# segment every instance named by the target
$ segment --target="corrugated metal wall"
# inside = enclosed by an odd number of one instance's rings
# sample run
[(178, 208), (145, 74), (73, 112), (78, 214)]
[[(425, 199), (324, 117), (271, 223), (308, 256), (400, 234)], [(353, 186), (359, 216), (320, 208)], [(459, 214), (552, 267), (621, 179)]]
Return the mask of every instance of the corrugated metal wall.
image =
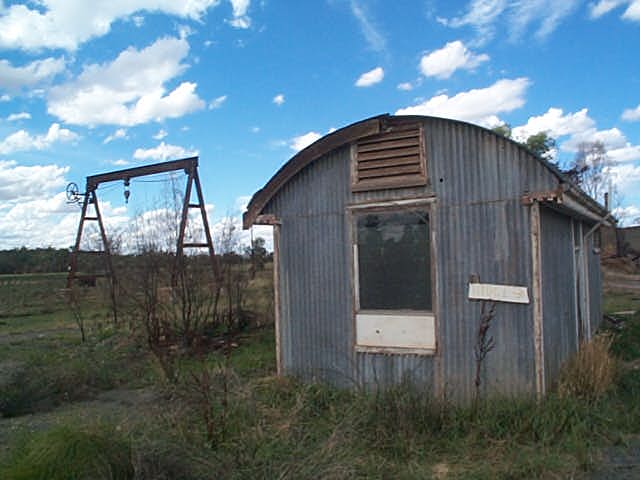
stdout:
[(576, 301), (573, 240), (572, 231), (572, 220), (568, 217), (545, 207), (541, 209), (541, 230), (542, 276), (545, 379), (549, 388), (556, 377), (564, 361), (578, 349), (578, 328), (576, 316)]
[[(470, 399), (474, 391), (475, 361), (473, 352), (480, 315), (481, 304), (467, 300), (467, 282), (471, 274), (479, 274), (480, 282), (527, 286), (531, 296), (531, 248), (528, 207), (522, 205), (520, 200), (523, 192), (550, 188), (554, 181), (552, 175), (518, 147), (492, 134), (471, 126), (437, 119), (425, 127), (431, 176), (438, 200), (438, 300), (442, 345), (442, 376), (447, 397)], [(532, 305), (499, 303), (490, 331), (495, 340), (495, 349), (488, 354), (482, 374), (482, 386), (485, 391), (515, 395), (535, 391)]]
[(353, 348), (354, 333), (352, 319), (350, 246), (345, 213), (345, 202), (349, 194), (349, 147), (344, 147), (316, 162), (292, 179), (265, 208), (265, 212), (276, 213), (282, 223), (280, 233), (280, 320), (282, 365), (285, 373), (297, 375), (306, 380), (322, 380), (341, 386), (350, 386), (357, 382)]
[[(467, 282), (471, 274), (478, 274), (482, 282), (528, 286), (531, 295), (531, 249), (529, 209), (520, 202), (523, 192), (551, 189), (557, 186), (557, 179), (522, 149), (504, 139), (476, 127), (448, 120), (426, 118), (424, 122), (429, 185), (425, 187), (350, 193), (350, 147), (345, 146), (317, 160), (296, 175), (277, 193), (263, 211), (280, 217), (281, 347), (284, 372), (308, 379), (320, 379), (339, 385), (387, 385), (407, 379), (423, 382), (451, 398), (468, 399), (473, 395), (475, 368), (473, 350), (480, 313), (480, 303), (467, 300)], [(351, 243), (347, 206), (354, 203), (428, 196), (438, 197), (433, 209), (432, 228), (436, 229), (436, 299), (438, 356), (388, 355), (354, 352)], [(491, 329), (496, 347), (488, 356), (483, 371), (483, 388), (487, 391), (515, 395), (535, 391), (532, 305), (499, 303)]]

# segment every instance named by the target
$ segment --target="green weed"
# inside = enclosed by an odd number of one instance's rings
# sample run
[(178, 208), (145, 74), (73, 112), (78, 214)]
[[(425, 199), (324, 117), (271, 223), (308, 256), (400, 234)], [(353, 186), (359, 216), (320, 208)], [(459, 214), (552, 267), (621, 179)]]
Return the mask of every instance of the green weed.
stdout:
[(26, 437), (16, 443), (4, 465), (0, 467), (0, 477), (9, 480), (126, 480), (134, 478), (134, 471), (131, 459), (131, 449), (128, 441), (112, 427), (96, 427), (88, 429), (73, 428), (68, 426), (62, 426)]

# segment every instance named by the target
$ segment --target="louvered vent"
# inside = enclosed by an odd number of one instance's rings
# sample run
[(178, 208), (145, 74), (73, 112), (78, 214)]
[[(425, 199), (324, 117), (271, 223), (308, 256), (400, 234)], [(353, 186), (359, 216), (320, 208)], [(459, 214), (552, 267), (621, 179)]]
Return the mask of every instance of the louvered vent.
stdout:
[(417, 126), (412, 128), (388, 132), (360, 139), (355, 147), (354, 166), (352, 173), (352, 190), (356, 191), (417, 186), (426, 184), (426, 171), (421, 127)]

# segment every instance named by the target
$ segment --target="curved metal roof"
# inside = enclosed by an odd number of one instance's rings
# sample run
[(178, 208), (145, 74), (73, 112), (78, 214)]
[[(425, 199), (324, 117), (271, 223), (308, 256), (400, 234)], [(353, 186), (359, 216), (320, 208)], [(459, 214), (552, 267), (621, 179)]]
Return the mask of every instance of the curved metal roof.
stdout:
[(246, 229), (253, 225), (261, 211), (280, 188), (305, 167), (324, 155), (335, 149), (364, 137), (383, 132), (388, 128), (432, 118), (460, 124), (468, 125), (500, 137), (504, 141), (511, 142), (527, 152), (533, 160), (541, 163), (543, 167), (549, 169), (559, 180), (563, 184), (577, 196), (581, 203), (595, 213), (603, 217), (607, 215), (607, 210), (570, 181), (556, 166), (545, 160), (532, 154), (521, 144), (483, 127), (463, 121), (436, 117), (422, 116), (394, 116), (387, 114), (382, 114), (352, 124), (335, 131), (323, 137), (299, 152), (280, 168), (264, 187), (255, 193), (247, 206), (247, 210), (243, 215), (243, 227)]

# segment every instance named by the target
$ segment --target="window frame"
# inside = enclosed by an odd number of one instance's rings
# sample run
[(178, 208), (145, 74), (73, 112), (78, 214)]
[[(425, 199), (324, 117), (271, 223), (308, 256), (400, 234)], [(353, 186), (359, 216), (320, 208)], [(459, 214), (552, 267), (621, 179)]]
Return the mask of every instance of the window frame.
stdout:
[[(350, 231), (351, 281), (353, 308), (353, 346), (356, 352), (394, 354), (436, 355), (438, 351), (438, 326), (436, 284), (436, 230), (435, 226), (436, 212), (436, 197), (419, 198), (358, 204), (353, 204), (347, 207), (347, 215)], [(431, 284), (431, 310), (387, 309), (360, 309), (359, 263), (358, 252), (358, 217), (373, 213), (391, 213), (403, 211), (421, 211), (427, 213), (429, 221), (428, 225), (430, 266), (429, 277)], [(381, 316), (408, 319), (415, 317), (421, 317), (430, 324), (426, 327), (432, 329), (432, 346), (416, 346), (366, 345), (358, 343), (358, 320)]]

